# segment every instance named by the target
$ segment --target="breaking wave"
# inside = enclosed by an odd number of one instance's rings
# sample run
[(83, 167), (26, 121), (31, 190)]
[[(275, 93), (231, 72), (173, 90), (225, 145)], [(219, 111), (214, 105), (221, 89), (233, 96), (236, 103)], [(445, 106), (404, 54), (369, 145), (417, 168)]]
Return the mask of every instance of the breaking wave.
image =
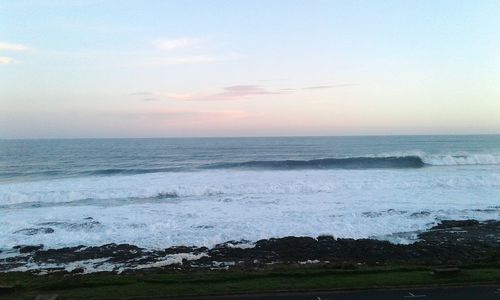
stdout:
[(428, 165), (439, 166), (467, 165), (500, 165), (500, 153), (498, 154), (431, 154), (421, 154), (419, 155), (424, 163)]
[(445, 154), (441, 155), (437, 154), (413, 153), (410, 155), (382, 155), (359, 157), (333, 158), (306, 160), (282, 160), (235, 162), (210, 164), (204, 167), (210, 169), (235, 169), (239, 168), (248, 169), (275, 169), (279, 170), (296, 169), (365, 169), (406, 168), (421, 168), (427, 166), (442, 166), (465, 165), (500, 165), (500, 155), (486, 154)]
[(325, 158), (306, 160), (261, 160), (222, 162), (198, 165), (184, 166), (170, 166), (155, 168), (104, 168), (79, 171), (75, 170), (49, 170), (19, 173), (11, 170), (0, 171), (0, 181), (15, 177), (21, 177), (45, 179), (49, 177), (57, 178), (105, 176), (132, 175), (155, 173), (171, 173), (201, 171), (222, 169), (223, 170), (318, 170), (341, 169), (350, 170), (373, 169), (413, 169), (434, 166), (453, 166), (500, 165), (500, 153), (481, 154), (477, 153), (456, 153), (430, 154), (419, 151), (410, 151), (406, 152), (399, 152), (375, 154), (369, 154), (364, 156), (350, 157)]
[(424, 166), (424, 163), (420, 157), (416, 156), (407, 156), (405, 157), (363, 157), (341, 158), (334, 158), (307, 160), (289, 160), (267, 161), (254, 161), (230, 163), (221, 163), (209, 165), (206, 168), (217, 169), (241, 168), (264, 169), (347, 169), (359, 169), (382, 168), (420, 168)]

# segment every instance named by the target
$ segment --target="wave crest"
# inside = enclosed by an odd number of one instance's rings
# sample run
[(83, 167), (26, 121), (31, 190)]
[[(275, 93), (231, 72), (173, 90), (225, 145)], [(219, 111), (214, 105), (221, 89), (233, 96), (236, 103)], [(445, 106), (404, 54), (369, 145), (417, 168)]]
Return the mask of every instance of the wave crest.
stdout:
[(205, 169), (259, 169), (282, 170), (301, 169), (368, 169), (421, 168), (427, 166), (448, 166), (471, 165), (500, 165), (500, 154), (470, 154), (466, 153), (448, 154), (429, 154), (421, 152), (410, 152), (406, 153), (380, 154), (378, 155), (354, 157), (314, 159), (310, 160), (281, 160), (234, 162), (217, 163), (204, 166)]
[(306, 160), (287, 160), (265, 161), (254, 161), (227, 163), (220, 163), (208, 165), (204, 168), (213, 169), (249, 168), (252, 169), (277, 169), (281, 170), (294, 169), (359, 169), (382, 168), (420, 168), (424, 166), (423, 160), (417, 156), (406, 156), (402, 157), (391, 156), (387, 157), (361, 157), (339, 158), (333, 158)]

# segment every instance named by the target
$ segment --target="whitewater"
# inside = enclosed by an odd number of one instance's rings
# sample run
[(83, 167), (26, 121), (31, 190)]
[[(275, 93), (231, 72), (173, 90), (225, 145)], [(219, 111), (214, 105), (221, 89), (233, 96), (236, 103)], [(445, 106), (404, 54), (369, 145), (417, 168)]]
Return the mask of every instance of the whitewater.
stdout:
[(245, 240), (250, 244), (260, 239), (275, 237), (332, 235), (343, 238), (376, 238), (398, 243), (414, 243), (417, 234), (442, 220), (453, 219), (500, 220), (500, 136), (429, 136), (423, 137), (291, 138), (204, 139), (0, 141), (0, 249), (9, 249), (15, 246), (43, 244), (46, 248), (114, 243), (126, 243), (156, 249), (179, 245), (212, 246), (223, 242)]

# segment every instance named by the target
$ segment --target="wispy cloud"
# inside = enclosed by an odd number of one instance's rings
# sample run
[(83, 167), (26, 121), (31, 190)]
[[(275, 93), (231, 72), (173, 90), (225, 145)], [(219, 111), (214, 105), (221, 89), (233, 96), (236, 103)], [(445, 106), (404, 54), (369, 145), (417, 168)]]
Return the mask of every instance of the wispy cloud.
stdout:
[(285, 93), (282, 91), (271, 91), (257, 85), (236, 85), (234, 86), (224, 87), (222, 91), (216, 93), (208, 94), (176, 94), (166, 93), (161, 95), (168, 99), (190, 101), (216, 101), (237, 100), (241, 100), (253, 96), (273, 95)]
[(129, 95), (138, 96), (149, 96), (145, 99), (141, 99), (144, 101), (150, 101), (158, 99), (185, 101), (237, 101), (255, 97), (272, 95), (291, 94), (302, 91), (328, 89), (352, 86), (354, 84), (346, 84), (324, 85), (313, 86), (298, 88), (291, 88), (269, 89), (259, 85), (248, 84), (246, 85), (236, 85), (224, 87), (219, 92), (209, 93), (183, 93), (161, 92), (140, 92), (132, 93)]
[(157, 101), (161, 99), (154, 97), (155, 95), (154, 93), (146, 91), (141, 91), (143, 92), (134, 92), (127, 94), (130, 96), (140, 96), (142, 101), (146, 102)]
[(30, 49), (26, 46), (21, 44), (17, 44), (5, 42), (0, 42), (0, 51), (13, 51), (17, 52), (29, 50)]
[(309, 90), (326, 89), (337, 88), (344, 87), (353, 86), (353, 84), (336, 84), (332, 85), (328, 85), (312, 86), (302, 88), (305, 90)]
[(125, 114), (124, 116), (132, 119), (143, 120), (175, 122), (176, 121), (190, 121), (188, 122), (197, 121), (210, 121), (225, 120), (239, 118), (244, 117), (246, 114), (240, 111), (188, 111), (166, 110), (167, 111), (162, 111), (134, 113)]
[(10, 64), (14, 62), (14, 59), (13, 59), (9, 57), (0, 57), (0, 65), (5, 65)]
[(183, 93), (173, 93), (157, 92), (156, 95), (161, 97), (165, 99), (172, 100), (189, 100), (195, 97), (193, 94)]
[(159, 39), (157, 40), (153, 43), (155, 47), (161, 50), (167, 50), (167, 51), (179, 49), (184, 48), (188, 48), (198, 46), (202, 44), (206, 41), (206, 38), (205, 38), (180, 37), (182, 38), (166, 39)]
[[(15, 52), (20, 52), (29, 50), (30, 49), (26, 46), (21, 44), (10, 43), (6, 42), (0, 42), (0, 52), (8, 52), (6, 51)], [(21, 62), (11, 57), (1, 56), (0, 57), (0, 65), (16, 64)]]

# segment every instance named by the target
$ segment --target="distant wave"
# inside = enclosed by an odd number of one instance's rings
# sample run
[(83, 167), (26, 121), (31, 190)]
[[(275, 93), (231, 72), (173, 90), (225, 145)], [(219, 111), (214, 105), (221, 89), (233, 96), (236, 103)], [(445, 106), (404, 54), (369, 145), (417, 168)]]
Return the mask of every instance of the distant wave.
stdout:
[(427, 166), (443, 166), (476, 165), (500, 165), (500, 155), (488, 154), (428, 154), (415, 151), (415, 152), (388, 154), (383, 154), (368, 156), (337, 158), (330, 158), (307, 160), (274, 160), (266, 161), (262, 160), (239, 162), (217, 163), (204, 166), (207, 169), (233, 169), (237, 168), (246, 169), (274, 169), (278, 170), (299, 169), (383, 169), (388, 168), (392, 169), (397, 168), (421, 168)]
[(227, 163), (220, 163), (208, 165), (205, 168), (216, 169), (244, 168), (257, 169), (276, 169), (280, 170), (297, 169), (360, 169), (383, 168), (419, 168), (424, 167), (425, 164), (421, 158), (417, 156), (406, 156), (404, 157), (362, 157), (340, 158), (333, 158), (306, 160), (287, 160), (265, 161), (254, 161)]
[[(429, 154), (415, 151), (403, 153), (383, 154), (368, 156), (336, 158), (329, 158), (306, 160), (259, 160), (240, 162), (226, 162), (207, 164), (190, 170), (201, 169), (253, 169), (276, 170), (313, 169), (388, 169), (421, 168), (427, 166), (479, 165), (500, 165), (500, 155), (488, 154), (471, 154), (467, 153), (449, 154)], [(189, 169), (178, 167), (166, 167), (164, 168), (123, 168), (103, 169), (83, 172), (78, 175), (127, 175), (151, 173), (189, 171)]]
[(439, 154), (430, 154), (418, 151), (410, 151), (408, 152), (397, 152), (376, 154), (356, 157), (328, 158), (305, 160), (257, 160), (237, 162), (217, 162), (198, 166), (146, 168), (108, 168), (84, 170), (45, 170), (21, 173), (14, 171), (0, 171), (0, 181), (7, 181), (11, 178), (22, 177), (44, 179), (48, 177), (74, 177), (128, 175), (155, 173), (166, 173), (175, 172), (226, 169), (267, 170), (302, 170), (309, 169), (313, 170), (344, 169), (410, 169), (421, 168), (430, 166), (500, 165), (500, 153), (491, 154), (465, 153), (460, 152)]

